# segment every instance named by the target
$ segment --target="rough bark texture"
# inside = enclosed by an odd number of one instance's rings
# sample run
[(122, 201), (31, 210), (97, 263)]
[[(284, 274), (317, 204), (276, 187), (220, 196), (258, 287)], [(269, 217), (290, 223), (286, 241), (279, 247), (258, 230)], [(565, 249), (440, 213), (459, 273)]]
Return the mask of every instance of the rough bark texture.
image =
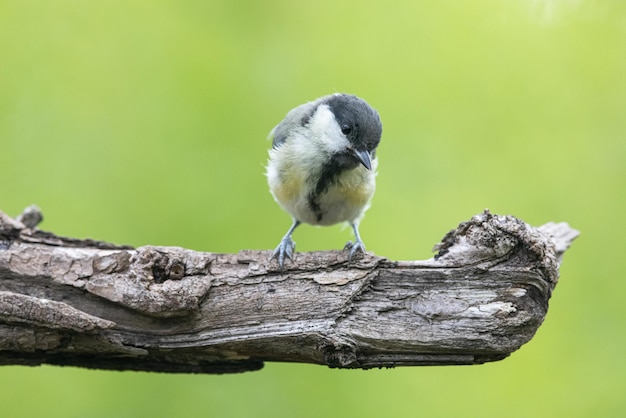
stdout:
[(35, 228), (42, 218), (37, 208), (29, 208), (15, 220), (0, 212), (0, 364), (38, 365), (42, 363), (93, 368), (171, 372), (227, 373), (261, 369), (265, 360), (323, 364), (331, 367), (360, 368), (444, 364), (475, 364), (503, 359), (532, 338), (547, 313), (549, 299), (557, 281), (560, 258), (579, 233), (564, 223), (532, 227), (511, 216), (495, 216), (486, 211), (459, 225), (434, 248), (439, 252), (433, 259), (422, 261), (394, 261), (368, 254), (348, 265), (345, 254), (337, 251), (301, 253), (280, 272), (268, 251), (243, 251), (237, 254), (202, 253), (181, 248), (147, 246), (136, 249), (97, 241), (64, 238)]

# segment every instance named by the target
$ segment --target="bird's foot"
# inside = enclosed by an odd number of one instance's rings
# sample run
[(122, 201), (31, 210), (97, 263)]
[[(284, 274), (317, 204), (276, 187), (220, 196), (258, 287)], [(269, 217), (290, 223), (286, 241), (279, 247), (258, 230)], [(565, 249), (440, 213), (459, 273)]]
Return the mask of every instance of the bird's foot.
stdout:
[(293, 262), (292, 256), (295, 250), (296, 243), (292, 240), (290, 236), (285, 236), (278, 245), (273, 252), (270, 258), (270, 260), (277, 258), (278, 264), (280, 269), (282, 270), (284, 266), (285, 257), (286, 258)]
[(363, 241), (359, 240), (355, 240), (354, 244), (352, 241), (348, 241), (344, 247), (344, 250), (348, 250), (349, 251), (348, 256), (348, 261), (351, 262), (356, 253), (360, 253), (364, 255), (366, 251)]

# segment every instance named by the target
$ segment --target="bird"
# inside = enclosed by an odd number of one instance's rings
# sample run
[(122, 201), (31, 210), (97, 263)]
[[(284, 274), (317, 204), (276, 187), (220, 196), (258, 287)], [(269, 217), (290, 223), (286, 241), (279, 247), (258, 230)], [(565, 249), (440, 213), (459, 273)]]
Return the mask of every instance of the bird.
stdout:
[(291, 226), (271, 255), (270, 260), (277, 259), (279, 267), (283, 269), (286, 258), (292, 262), (296, 244), (291, 237), (295, 229), (303, 223), (318, 226), (326, 226), (347, 222), (353, 230), (354, 242), (348, 242), (344, 248), (348, 253), (348, 262), (352, 261), (356, 253), (365, 253), (365, 246), (359, 232), (359, 224), (373, 197), (376, 185), (375, 180), (378, 163), (376, 151), (382, 137), (382, 125), (379, 113), (364, 100), (352, 94), (334, 93), (303, 104), (289, 111), (283, 120), (272, 129), (268, 137), (272, 141), (266, 173), (270, 191), (275, 200), (293, 219)]

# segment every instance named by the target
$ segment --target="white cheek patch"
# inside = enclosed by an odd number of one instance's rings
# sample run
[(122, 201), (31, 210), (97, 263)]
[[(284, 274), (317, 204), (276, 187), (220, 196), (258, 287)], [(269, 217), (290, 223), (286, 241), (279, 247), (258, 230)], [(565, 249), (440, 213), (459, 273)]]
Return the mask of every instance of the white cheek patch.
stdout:
[(350, 146), (348, 139), (343, 135), (334, 115), (328, 105), (323, 104), (319, 106), (317, 110), (311, 118), (308, 127), (310, 129), (311, 139), (316, 142), (318, 146), (331, 153), (341, 152)]

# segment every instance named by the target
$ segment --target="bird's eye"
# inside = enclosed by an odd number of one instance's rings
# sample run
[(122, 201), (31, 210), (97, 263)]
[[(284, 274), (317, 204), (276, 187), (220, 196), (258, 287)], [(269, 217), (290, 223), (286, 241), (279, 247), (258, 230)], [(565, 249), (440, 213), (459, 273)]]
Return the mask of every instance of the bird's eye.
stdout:
[(349, 125), (345, 124), (341, 126), (341, 130), (344, 135), (349, 135), (352, 131), (352, 127)]

